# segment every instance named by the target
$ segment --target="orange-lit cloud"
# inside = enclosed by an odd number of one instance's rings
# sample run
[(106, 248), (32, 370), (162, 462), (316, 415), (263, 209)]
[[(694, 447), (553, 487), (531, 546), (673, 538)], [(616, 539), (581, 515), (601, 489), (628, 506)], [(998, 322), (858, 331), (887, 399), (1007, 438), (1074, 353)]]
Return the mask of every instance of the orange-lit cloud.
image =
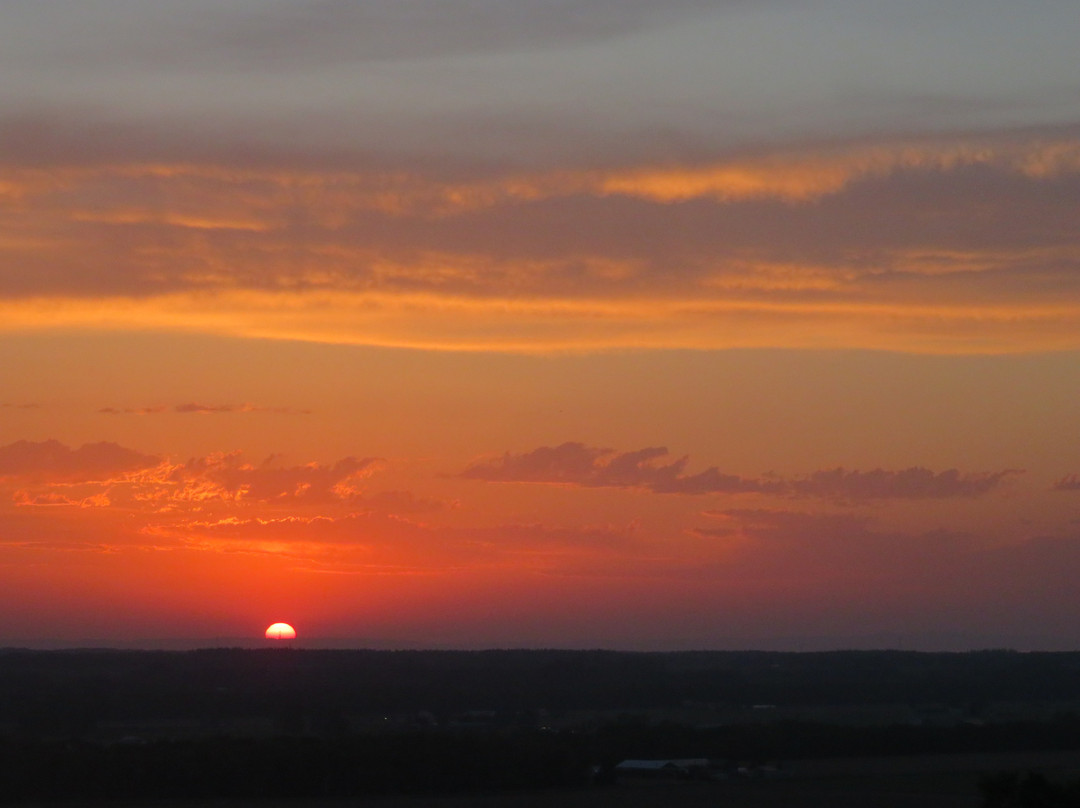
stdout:
[(704, 197), (724, 201), (760, 198), (778, 198), (792, 203), (805, 202), (842, 191), (854, 183), (910, 172), (954, 172), (965, 168), (986, 167), (1031, 178), (1048, 179), (1080, 173), (1080, 141), (1072, 137), (1011, 141), (1004, 138), (972, 138), (949, 140), (924, 139), (873, 144), (846, 144), (840, 147), (772, 154), (703, 166), (651, 168), (608, 174), (597, 181), (601, 193), (622, 194), (670, 203)]
[(10, 332), (67, 329), (118, 331), (163, 330), (345, 344), (432, 349), (525, 352), (589, 351), (633, 348), (709, 350), (752, 347), (859, 348), (934, 353), (1007, 353), (1080, 348), (1080, 303), (1063, 300), (1034, 303), (821, 303), (742, 299), (689, 299), (678, 301), (616, 300), (608, 301), (441, 298), (435, 295), (295, 294), (247, 292), (137, 299), (38, 299), (0, 302), (0, 329)]
[(99, 507), (107, 507), (112, 503), (106, 493), (99, 493), (81, 498), (72, 498), (61, 493), (50, 492), (36, 493), (26, 490), (17, 490), (13, 496), (13, 501), (17, 506), (30, 507), (71, 506), (84, 508)]
[[(729, 155), (717, 160), (597, 169), (571, 167), (532, 173), (501, 173), (469, 179), (447, 179), (438, 172), (428, 175), (412, 169), (322, 170), (191, 163), (107, 163), (48, 170), (9, 164), (2, 174), (4, 195), (21, 206), (35, 199), (48, 200), (50, 212), (93, 224), (148, 225), (211, 230), (265, 231), (285, 227), (290, 206), (300, 204), (323, 225), (347, 226), (361, 210), (378, 211), (396, 216), (452, 216), (482, 209), (566, 197), (634, 197), (668, 205), (700, 198), (729, 203), (767, 199), (799, 204), (842, 192), (853, 184), (892, 177), (940, 176), (979, 168), (1028, 180), (1055, 180), (1080, 174), (1080, 140), (1071, 131), (1031, 132), (837, 142)], [(82, 189), (112, 186), (121, 182), (134, 185), (129, 191), (136, 200), (143, 192), (171, 187), (178, 203), (189, 211), (127, 207), (84, 210), (64, 204)]]
[(1080, 379), (1080, 128), (1074, 88), (1079, 17), (1061, 2), (1034, 15), (1017, 5), (930, 12), (895, 3), (678, 0), (468, 0), (468, 14), (443, 0), (134, 3), (129, 0), (84, 0), (58, 14), (42, 3), (8, 3), (0, 27), (0, 609), (20, 636), (168, 636), (197, 624), (207, 637), (266, 627), (266, 614), (292, 615), (335, 636), (383, 634), (442, 644), (581, 644), (629, 647), (750, 646), (758, 638), (952, 633), (952, 647), (970, 647), (973, 627), (999, 646), (1037, 625), (1067, 644), (1080, 617), (1072, 434)]
[(192, 459), (180, 464), (169, 466), (158, 480), (148, 483), (149, 490), (137, 495), (151, 500), (163, 498), (171, 502), (202, 502), (216, 500), (230, 502), (279, 503), (290, 501), (313, 502), (347, 500), (359, 496), (362, 490), (362, 481), (383, 466), (382, 461), (375, 458), (345, 458), (328, 467), (313, 463), (302, 466), (283, 467), (267, 463), (253, 464), (245, 461), (240, 453), (233, 452)]
[(870, 348), (929, 353), (996, 353), (1080, 348), (1080, 249), (1071, 215), (1059, 200), (1080, 183), (1080, 142), (1069, 129), (855, 141), (784, 147), (671, 165), (567, 166), (529, 172), (444, 166), (406, 168), (323, 166), (213, 162), (109, 162), (48, 167), (8, 166), (0, 170), (9, 193), (0, 200), (0, 259), (20, 271), (0, 275), (0, 328), (9, 333), (58, 329), (205, 332), (235, 336), (434, 349), (550, 352), (640, 348), (722, 349), (740, 347)]
[[(13, 499), (19, 505), (71, 505), (103, 507), (113, 504), (153, 512), (204, 508), (216, 505), (247, 506), (261, 505), (272, 506), (359, 502), (365, 494), (365, 480), (385, 466), (379, 458), (344, 458), (329, 466), (314, 463), (298, 466), (282, 466), (273, 457), (260, 464), (247, 462), (239, 452), (223, 452), (178, 463), (130, 450), (113, 443), (87, 444), (76, 451), (55, 440), (37, 443), (23, 440), (0, 448), (0, 479), (10, 478), (21, 484)], [(423, 499), (412, 504), (419, 507)]]
[[(571, 524), (521, 522), (469, 525), (479, 514), (460, 514), (452, 526), (438, 519), (461, 505), (394, 489), (369, 491), (369, 479), (386, 465), (376, 458), (346, 458), (332, 464), (285, 465), (273, 456), (260, 463), (247, 462), (240, 452), (218, 453), (181, 462), (141, 454), (114, 444), (98, 443), (74, 450), (57, 441), (37, 443), (22, 441), (0, 448), (8, 507), (0, 500), (1, 545), (25, 552), (46, 552), (68, 532), (76, 545), (127, 553), (146, 547), (198, 553), (240, 553), (276, 557), (311, 569), (364, 574), (443, 574), (470, 567), (505, 567), (551, 573), (602, 566), (600, 557), (620, 556), (632, 567), (631, 559), (650, 556), (655, 540), (637, 525)], [(652, 452), (639, 459), (626, 456), (614, 462), (624, 477), (640, 474)]]
[[(1004, 540), (974, 531), (902, 529), (882, 522), (889, 509), (839, 511), (832, 506), (894, 500), (948, 506), (996, 491), (1009, 472), (975, 475), (917, 469), (864, 472), (828, 471), (795, 478), (735, 478), (744, 491), (758, 489), (755, 504), (801, 497), (804, 511), (722, 507), (702, 513), (699, 500), (650, 496), (649, 502), (686, 506), (682, 517), (635, 519), (636, 491), (735, 494), (719, 471), (689, 472), (686, 458), (672, 458), (661, 447), (623, 453), (570, 444), (473, 464), (471, 477), (559, 484), (521, 487), (565, 506), (545, 508), (543, 518), (485, 518), (488, 488), (469, 485), (462, 501), (447, 503), (397, 489), (371, 490), (382, 461), (349, 459), (327, 464), (288, 465), (273, 458), (253, 464), (237, 453), (218, 453), (177, 463), (119, 448), (79, 450), (54, 442), (2, 446), (0, 456), (20, 459), (19, 472), (0, 479), (0, 564), (17, 571), (50, 570), (51, 580), (89, 574), (100, 582), (78, 597), (112, 604), (118, 590), (140, 598), (145, 579), (202, 581), (213, 590), (237, 575), (253, 596), (287, 581), (334, 609), (356, 608), (356, 579), (373, 603), (394, 604), (412, 577), (420, 579), (439, 603), (463, 602), (459, 590), (507, 604), (538, 620), (558, 619), (559, 608), (585, 608), (626, 618), (645, 617), (641, 587), (649, 587), (648, 609), (674, 621), (686, 613), (737, 615), (754, 632), (776, 619), (795, 632), (807, 621), (831, 619), (833, 605), (861, 616), (849, 628), (875, 629), (878, 619), (917, 626), (924, 611), (951, 626), (979, 602), (971, 587), (956, 588), (956, 576), (1001, 593), (1005, 604), (1029, 602), (1041, 583), (1080, 571), (1080, 559), (1067, 532), (1010, 535)], [(620, 497), (616, 521), (607, 521), (579, 505), (597, 497)], [(1034, 611), (1052, 613), (1061, 606), (1049, 598)], [(38, 458), (47, 451), (63, 460), (43, 467)], [(434, 481), (461, 489), (462, 481), (440, 476)], [(194, 608), (181, 597), (175, 609)]]

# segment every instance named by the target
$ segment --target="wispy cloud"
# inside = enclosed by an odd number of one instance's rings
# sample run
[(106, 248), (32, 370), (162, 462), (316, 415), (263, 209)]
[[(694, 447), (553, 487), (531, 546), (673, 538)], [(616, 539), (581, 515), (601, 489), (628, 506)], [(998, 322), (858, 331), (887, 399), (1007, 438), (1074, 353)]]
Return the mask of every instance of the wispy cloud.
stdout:
[(214, 520), (195, 520), (145, 528), (148, 535), (213, 552), (246, 552), (287, 556), (297, 560), (326, 566), (326, 571), (363, 574), (424, 572), (446, 574), (469, 568), (511, 564), (517, 570), (556, 571), (567, 563), (587, 562), (640, 551), (641, 540), (633, 526), (591, 526), (567, 527), (536, 523), (509, 523), (479, 528), (437, 525), (397, 515), (366, 511), (337, 516), (262, 518), (231, 517)]

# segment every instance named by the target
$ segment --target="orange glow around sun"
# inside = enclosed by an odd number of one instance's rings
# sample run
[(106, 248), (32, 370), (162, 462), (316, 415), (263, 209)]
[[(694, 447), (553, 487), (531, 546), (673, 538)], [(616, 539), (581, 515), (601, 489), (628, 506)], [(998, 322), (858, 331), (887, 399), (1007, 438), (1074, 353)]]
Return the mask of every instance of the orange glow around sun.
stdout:
[(278, 640), (288, 640), (296, 638), (296, 631), (289, 623), (278, 622), (273, 624), (266, 629), (265, 636), (267, 639)]

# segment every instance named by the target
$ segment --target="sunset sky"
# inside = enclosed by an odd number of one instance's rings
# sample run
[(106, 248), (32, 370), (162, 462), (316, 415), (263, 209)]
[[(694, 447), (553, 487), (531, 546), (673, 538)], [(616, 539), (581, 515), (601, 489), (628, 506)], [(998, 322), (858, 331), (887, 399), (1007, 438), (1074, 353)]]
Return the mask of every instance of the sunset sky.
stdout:
[(511, 0), (2, 0), (0, 17), (0, 645), (163, 644), (260, 637), (272, 621), (288, 620), (310, 644), (399, 647), (1066, 649), (1080, 646), (1080, 10), (1063, 0)]

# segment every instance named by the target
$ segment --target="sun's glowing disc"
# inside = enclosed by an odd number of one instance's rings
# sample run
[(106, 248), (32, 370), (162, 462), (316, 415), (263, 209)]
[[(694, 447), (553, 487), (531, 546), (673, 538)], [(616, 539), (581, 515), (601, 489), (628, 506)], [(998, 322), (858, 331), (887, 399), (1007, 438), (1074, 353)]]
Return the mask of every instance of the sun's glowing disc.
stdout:
[(266, 629), (265, 636), (267, 639), (278, 640), (287, 640), (296, 638), (296, 632), (294, 628), (287, 623), (279, 622), (273, 624)]

